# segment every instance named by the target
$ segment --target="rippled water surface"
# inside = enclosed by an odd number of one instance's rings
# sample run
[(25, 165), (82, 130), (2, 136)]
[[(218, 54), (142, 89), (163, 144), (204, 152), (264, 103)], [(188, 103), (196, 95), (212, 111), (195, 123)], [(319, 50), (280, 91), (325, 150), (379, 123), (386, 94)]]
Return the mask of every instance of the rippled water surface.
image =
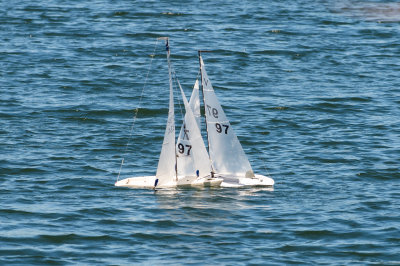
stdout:
[[(171, 264), (227, 265), (268, 264), (332, 264), (336, 265), (379, 264), (400, 265), (400, 78), (400, 5), (398, 1), (178, 1), (89, 1), (83, 2), (52, 0), (48, 1), (2, 1), (0, 11), (0, 264), (57, 264)], [(270, 175), (277, 181), (274, 189), (253, 188), (239, 189), (186, 189), (150, 191), (117, 188), (113, 187), (123, 156), (125, 160), (120, 177), (155, 174), (167, 115), (168, 101), (168, 75), (163, 44), (155, 40), (160, 36), (169, 36), (174, 68), (188, 96), (198, 72), (197, 49), (209, 49), (214, 51), (203, 56), (217, 94), (256, 172)], [(130, 131), (135, 110), (140, 107), (131, 138)], [(175, 112), (181, 117), (178, 104)]]

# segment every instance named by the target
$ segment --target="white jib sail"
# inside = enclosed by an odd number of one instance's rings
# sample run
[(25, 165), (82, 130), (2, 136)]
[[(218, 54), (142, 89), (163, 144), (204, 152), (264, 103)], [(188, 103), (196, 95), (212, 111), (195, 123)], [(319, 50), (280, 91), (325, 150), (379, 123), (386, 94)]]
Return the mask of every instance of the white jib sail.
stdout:
[(158, 180), (158, 186), (168, 184), (176, 180), (176, 162), (175, 139), (175, 131), (174, 108), (174, 101), (172, 79), (170, 60), (169, 56), (170, 56), (168, 41), (168, 38), (166, 41), (167, 55), (169, 75), (169, 107), (168, 118), (166, 127), (161, 151), (157, 169), (156, 176)]
[(189, 101), (189, 105), (194, 115), (198, 126), (201, 131), (201, 118), (200, 107), (199, 88), (199, 82), (200, 81), (196, 80), (194, 85), (190, 100)]
[(198, 81), (196, 81), (189, 104), (182, 89), (179, 85), (181, 91), (186, 113), (177, 143), (176, 149), (178, 158), (177, 157), (178, 172), (179, 176), (196, 176), (197, 170), (200, 178), (209, 175), (211, 171), (211, 166), (210, 161), (199, 126), (200, 122), (200, 107)]
[(200, 55), (200, 65), (201, 69), (203, 90), (208, 137), (210, 158), (215, 172), (217, 173), (224, 174), (224, 173), (242, 176), (252, 176), (253, 174), (251, 166), (245, 153), (218, 100), (213, 89), (211, 82), (208, 77), (202, 57)]

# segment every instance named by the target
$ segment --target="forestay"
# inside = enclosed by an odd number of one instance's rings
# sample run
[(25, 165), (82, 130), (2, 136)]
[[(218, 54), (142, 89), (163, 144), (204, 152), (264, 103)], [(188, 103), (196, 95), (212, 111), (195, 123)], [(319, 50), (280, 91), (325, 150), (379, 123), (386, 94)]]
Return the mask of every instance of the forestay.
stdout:
[(202, 57), (200, 55), (200, 63), (205, 109), (210, 156), (215, 173), (224, 174), (224, 173), (237, 175), (245, 177), (252, 177), (253, 175), (252, 169), (250, 164), (237, 137), (232, 128), (214, 92), (211, 82), (208, 77)]

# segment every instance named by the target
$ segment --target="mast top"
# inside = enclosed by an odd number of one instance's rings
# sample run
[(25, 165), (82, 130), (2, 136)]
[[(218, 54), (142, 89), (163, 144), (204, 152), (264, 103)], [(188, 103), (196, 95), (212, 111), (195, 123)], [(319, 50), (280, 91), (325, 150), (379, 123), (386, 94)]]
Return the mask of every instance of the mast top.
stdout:
[(157, 40), (165, 40), (165, 45), (168, 56), (170, 55), (169, 41), (169, 37), (158, 37)]

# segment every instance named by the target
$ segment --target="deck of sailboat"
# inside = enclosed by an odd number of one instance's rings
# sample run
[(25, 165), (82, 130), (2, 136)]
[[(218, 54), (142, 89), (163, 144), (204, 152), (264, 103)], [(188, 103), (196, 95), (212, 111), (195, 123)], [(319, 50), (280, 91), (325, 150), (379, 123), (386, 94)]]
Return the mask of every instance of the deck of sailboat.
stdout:
[[(161, 184), (156, 186), (158, 188), (163, 188), (186, 187), (213, 187), (220, 186), (224, 179), (217, 177), (212, 178), (209, 176), (199, 178), (196, 176), (178, 176), (178, 181), (172, 181), (165, 184)], [(157, 177), (155, 176), (141, 176), (137, 177), (132, 177), (121, 180), (116, 182), (115, 186), (119, 187), (138, 188), (151, 189), (155, 188), (156, 181)]]
[[(272, 178), (259, 174), (255, 174), (254, 178), (248, 178), (240, 176), (233, 174), (218, 174), (213, 178), (207, 176), (203, 178), (199, 178), (195, 176), (184, 176), (178, 177), (178, 182), (174, 181), (169, 183), (157, 186), (157, 188), (191, 187), (214, 187), (218, 186), (225, 187), (239, 187), (256, 186), (271, 187), (274, 185), (274, 181)], [(156, 176), (140, 176), (138, 177), (132, 177), (121, 180), (115, 183), (115, 186), (119, 187), (138, 188), (149, 189), (153, 189), (156, 181)]]
[(221, 178), (224, 180), (221, 184), (221, 187), (240, 187), (255, 186), (272, 187), (274, 184), (274, 180), (270, 177), (258, 174), (255, 174), (253, 178), (249, 178), (232, 174), (219, 174), (215, 176)]

